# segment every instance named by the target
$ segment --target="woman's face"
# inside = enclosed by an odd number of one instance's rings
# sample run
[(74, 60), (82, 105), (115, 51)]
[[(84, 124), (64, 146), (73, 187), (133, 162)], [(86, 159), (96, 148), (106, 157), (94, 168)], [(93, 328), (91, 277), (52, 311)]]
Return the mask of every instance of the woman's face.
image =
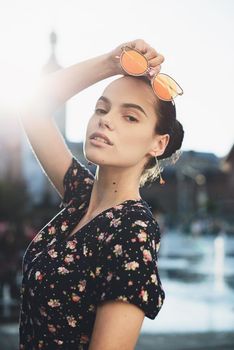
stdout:
[[(142, 81), (130, 76), (124, 76), (110, 83), (96, 103), (94, 112), (89, 121), (87, 126), (84, 152), (87, 159), (96, 164), (101, 166), (126, 167), (136, 166), (139, 162), (143, 168), (150, 150), (152, 154), (154, 150), (159, 149), (159, 139), (161, 135), (155, 135), (154, 130), (155, 129), (156, 117), (154, 106), (156, 99), (152, 88)], [(95, 132), (100, 132), (106, 135), (113, 144), (109, 145), (103, 143), (95, 144), (90, 140), (90, 135)], [(136, 105), (135, 107), (130, 105)]]

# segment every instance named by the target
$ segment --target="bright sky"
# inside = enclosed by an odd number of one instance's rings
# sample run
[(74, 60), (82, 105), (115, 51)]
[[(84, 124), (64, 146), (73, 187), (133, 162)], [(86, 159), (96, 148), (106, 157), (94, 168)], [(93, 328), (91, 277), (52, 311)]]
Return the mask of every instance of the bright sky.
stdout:
[[(50, 30), (55, 30), (58, 36), (58, 40), (56, 53), (59, 63), (64, 67), (109, 51), (125, 41), (142, 38), (166, 57), (161, 70), (175, 78), (184, 90), (184, 96), (176, 98), (177, 116), (184, 126), (185, 136), (182, 149), (212, 152), (219, 156), (225, 156), (229, 151), (234, 141), (233, 83), (234, 79), (234, 1), (230, 0), (124, 0), (112, 1), (108, 0), (90, 1), (66, 0), (0, 0), (0, 114), (3, 109), (10, 109), (18, 103), (39, 73), (42, 66), (47, 60), (50, 54), (49, 37)], [(92, 113), (96, 100), (109, 82), (117, 78), (117, 76), (95, 84), (69, 100), (68, 105), (67, 136), (72, 141), (83, 141), (87, 122)]]

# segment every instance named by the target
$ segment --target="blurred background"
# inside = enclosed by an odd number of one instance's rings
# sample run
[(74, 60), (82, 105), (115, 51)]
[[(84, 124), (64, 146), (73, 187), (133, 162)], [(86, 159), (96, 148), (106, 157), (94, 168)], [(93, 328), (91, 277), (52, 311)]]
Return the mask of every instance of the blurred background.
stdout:
[[(22, 257), (29, 243), (40, 229), (59, 212), (61, 199), (41, 167), (28, 141), (19, 119), (19, 108), (39, 77), (78, 62), (107, 52), (124, 42), (140, 38), (146, 41), (165, 57), (161, 71), (173, 76), (183, 88), (185, 95), (176, 98), (177, 117), (184, 126), (185, 134), (181, 157), (175, 166), (165, 168), (163, 174), (167, 184), (161, 187), (157, 181), (141, 189), (141, 195), (149, 204), (161, 228), (161, 241), (158, 267), (166, 295), (166, 302), (154, 321), (145, 317), (137, 347), (144, 350), (185, 349), (234, 349), (234, 133), (233, 110), (234, 50), (233, 38), (234, 26), (234, 2), (230, 0), (169, 0), (159, 1), (148, 0), (143, 3), (139, 0), (83, 2), (71, 0), (26, 1), (0, 0), (0, 207), (0, 350), (16, 350), (18, 346), (18, 329)], [(105, 86), (117, 77), (112, 77), (94, 85), (72, 98), (53, 115), (59, 129), (72, 153), (83, 163), (87, 165), (83, 152), (83, 144), (86, 126), (97, 100)], [(95, 168), (89, 168), (95, 175)]]

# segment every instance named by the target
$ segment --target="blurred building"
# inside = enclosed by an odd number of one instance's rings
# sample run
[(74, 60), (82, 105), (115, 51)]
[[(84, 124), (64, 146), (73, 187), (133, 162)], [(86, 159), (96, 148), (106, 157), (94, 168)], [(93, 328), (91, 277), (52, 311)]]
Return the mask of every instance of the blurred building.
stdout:
[(0, 110), (0, 178), (6, 178), (10, 180), (23, 180), (21, 169), (21, 132), (18, 126), (18, 121), (11, 116), (9, 112), (4, 110)]
[[(26, 184), (32, 203), (40, 203), (43, 197), (49, 198), (53, 204), (58, 201), (58, 196), (48, 179), (43, 172), (31, 148), (26, 135), (23, 129), (15, 115), (13, 117), (8, 111), (0, 110), (0, 179), (5, 179), (24, 182)], [(62, 68), (58, 63), (55, 52), (57, 40), (56, 34), (53, 31), (50, 35), (51, 54), (47, 62), (42, 68), (41, 73), (43, 75), (53, 72)], [(66, 107), (64, 104), (53, 116), (59, 129), (66, 141)]]
[(183, 221), (191, 220), (195, 217), (215, 216), (233, 221), (234, 205), (234, 174), (233, 170), (234, 166), (234, 146), (226, 157), (220, 158), (212, 153), (191, 151), (184, 151), (181, 157), (176, 164), (164, 169), (163, 173), (166, 184), (162, 186), (156, 181), (143, 191), (145, 196), (149, 199), (156, 211), (169, 215), (175, 222), (179, 219)]

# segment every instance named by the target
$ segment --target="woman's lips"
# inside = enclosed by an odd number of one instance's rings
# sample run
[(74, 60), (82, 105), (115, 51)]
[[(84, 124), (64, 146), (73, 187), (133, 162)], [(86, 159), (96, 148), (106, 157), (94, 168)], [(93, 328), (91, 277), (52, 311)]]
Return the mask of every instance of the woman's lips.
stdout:
[(112, 146), (112, 145), (105, 143), (105, 142), (93, 139), (90, 139), (90, 141), (93, 145), (100, 146)]

